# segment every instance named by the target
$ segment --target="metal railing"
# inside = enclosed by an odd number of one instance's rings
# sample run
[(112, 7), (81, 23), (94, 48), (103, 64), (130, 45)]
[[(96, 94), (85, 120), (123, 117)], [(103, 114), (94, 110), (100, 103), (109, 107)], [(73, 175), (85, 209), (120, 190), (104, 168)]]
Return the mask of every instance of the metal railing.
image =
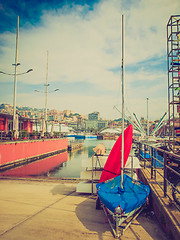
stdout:
[(19, 132), (19, 136), (18, 138), (14, 138), (13, 135), (13, 131), (10, 131), (6, 133), (7, 132), (1, 131), (0, 132), (0, 142), (11, 141), (21, 141), (26, 140), (43, 139), (59, 138), (63, 138), (64, 136), (65, 135), (59, 132), (54, 132), (53, 137), (48, 131), (47, 133), (45, 132), (43, 136), (42, 136), (41, 132), (37, 132), (33, 133), (35, 132), (30, 133), (26, 132)]
[[(180, 196), (180, 192), (177, 187), (177, 183), (180, 182), (180, 156), (168, 151), (168, 147), (167, 146), (163, 146), (157, 147), (155, 146), (142, 143), (136, 142), (136, 155), (139, 159), (144, 168), (150, 173), (151, 177), (158, 185), (162, 190), (164, 194), (164, 198), (168, 196), (171, 201), (173, 200), (172, 195), (173, 197), (173, 192), (177, 192)], [(171, 195), (169, 190), (169, 189), (173, 190)], [(177, 202), (175, 199), (174, 200)]]

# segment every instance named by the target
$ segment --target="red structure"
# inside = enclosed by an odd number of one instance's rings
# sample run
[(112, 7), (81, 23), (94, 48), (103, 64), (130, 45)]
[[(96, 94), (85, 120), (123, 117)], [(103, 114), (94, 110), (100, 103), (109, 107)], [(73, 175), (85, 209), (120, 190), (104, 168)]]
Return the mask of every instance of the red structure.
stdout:
[(167, 125), (169, 132), (169, 146), (171, 150), (175, 153), (179, 154), (179, 144), (176, 143), (179, 142), (179, 132), (176, 131), (180, 129), (180, 75), (180, 15), (172, 15), (169, 20), (167, 26), (167, 52), (168, 74), (168, 114), (169, 122), (168, 120)]
[(35, 156), (54, 152), (60, 150), (66, 150), (67, 152), (68, 144), (68, 140), (69, 139), (66, 138), (62, 139), (54, 139), (40, 140), (17, 142), (13, 142), (1, 143), (0, 146), (0, 157), (1, 155), (0, 161), (0, 165), (5, 163), (12, 162), (17, 160)]
[(39, 175), (44, 174), (58, 166), (64, 162), (66, 162), (68, 159), (68, 153), (67, 151), (60, 154), (57, 154), (53, 156), (46, 158), (43, 159), (26, 165), (13, 169), (0, 173), (0, 176), (7, 176), (24, 177), (35, 176)]
[[(13, 127), (13, 115), (2, 113), (0, 113), (0, 131), (2, 131), (6, 133), (10, 131), (12, 131)], [(23, 130), (27, 130), (28, 134), (29, 133), (33, 132), (33, 120), (25, 117), (19, 116), (19, 131)]]

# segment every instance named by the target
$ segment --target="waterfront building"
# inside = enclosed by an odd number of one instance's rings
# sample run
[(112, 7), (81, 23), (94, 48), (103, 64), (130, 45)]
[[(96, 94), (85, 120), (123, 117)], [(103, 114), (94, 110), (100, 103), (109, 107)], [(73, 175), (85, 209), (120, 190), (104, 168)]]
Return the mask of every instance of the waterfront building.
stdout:
[[(13, 115), (4, 113), (0, 113), (0, 131), (7, 133), (8, 133), (8, 132), (13, 130)], [(31, 133), (33, 130), (33, 119), (27, 118), (20, 115), (18, 115), (18, 130), (20, 131), (25, 130), (29, 133)]]
[(91, 121), (87, 121), (86, 124), (86, 130), (90, 131), (94, 130), (95, 131), (99, 131), (99, 130), (108, 126), (108, 121), (104, 120), (95, 121), (89, 120)]
[(88, 120), (91, 121), (96, 121), (100, 120), (100, 113), (98, 112), (95, 112), (88, 114)]

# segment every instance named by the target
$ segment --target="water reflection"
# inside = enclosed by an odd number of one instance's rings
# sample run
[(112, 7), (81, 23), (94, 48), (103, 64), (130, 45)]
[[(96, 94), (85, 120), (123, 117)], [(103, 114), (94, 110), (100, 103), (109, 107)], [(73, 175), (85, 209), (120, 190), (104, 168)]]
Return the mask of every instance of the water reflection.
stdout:
[(80, 150), (69, 153), (68, 157), (68, 161), (58, 168), (53, 172), (51, 172), (51, 177), (61, 178), (59, 177), (68, 178), (80, 178), (80, 174), (83, 169), (82, 168), (82, 160), (88, 159), (91, 160), (92, 156), (93, 152), (94, 154), (93, 148), (99, 144), (100, 143), (104, 143), (104, 144), (106, 147), (108, 153), (112, 148), (115, 142), (114, 140), (97, 140), (93, 139), (91, 140), (84, 140), (84, 148)]
[(26, 165), (18, 167), (14, 169), (8, 170), (2, 173), (0, 173), (0, 176), (9, 176), (20, 177), (37, 176), (42, 175), (44, 174), (49, 175), (49, 172), (54, 169), (58, 166), (64, 162), (66, 162), (68, 159), (68, 153), (66, 152), (59, 154), (43, 159)]
[(94, 139), (90, 140), (84, 140), (84, 148), (81, 149), (73, 152), (66, 152), (46, 158), (20, 167), (0, 173), (0, 176), (26, 177), (33, 177), (42, 176), (60, 178), (80, 178), (80, 174), (82, 170), (82, 160), (87, 159), (91, 160), (93, 152), (93, 148), (99, 144), (100, 143), (104, 143), (108, 152), (109, 152), (115, 142), (114, 140), (97, 140)]

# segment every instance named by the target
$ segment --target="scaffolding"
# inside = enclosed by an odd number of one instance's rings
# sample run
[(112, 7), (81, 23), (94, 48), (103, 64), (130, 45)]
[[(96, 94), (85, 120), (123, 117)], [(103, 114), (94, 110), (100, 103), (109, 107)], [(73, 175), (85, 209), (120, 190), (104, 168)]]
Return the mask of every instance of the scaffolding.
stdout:
[(180, 153), (180, 15), (174, 15), (170, 17), (170, 18), (167, 25), (167, 54), (168, 76), (168, 105), (169, 119), (168, 123), (169, 133), (169, 145), (172, 150), (176, 153)]

